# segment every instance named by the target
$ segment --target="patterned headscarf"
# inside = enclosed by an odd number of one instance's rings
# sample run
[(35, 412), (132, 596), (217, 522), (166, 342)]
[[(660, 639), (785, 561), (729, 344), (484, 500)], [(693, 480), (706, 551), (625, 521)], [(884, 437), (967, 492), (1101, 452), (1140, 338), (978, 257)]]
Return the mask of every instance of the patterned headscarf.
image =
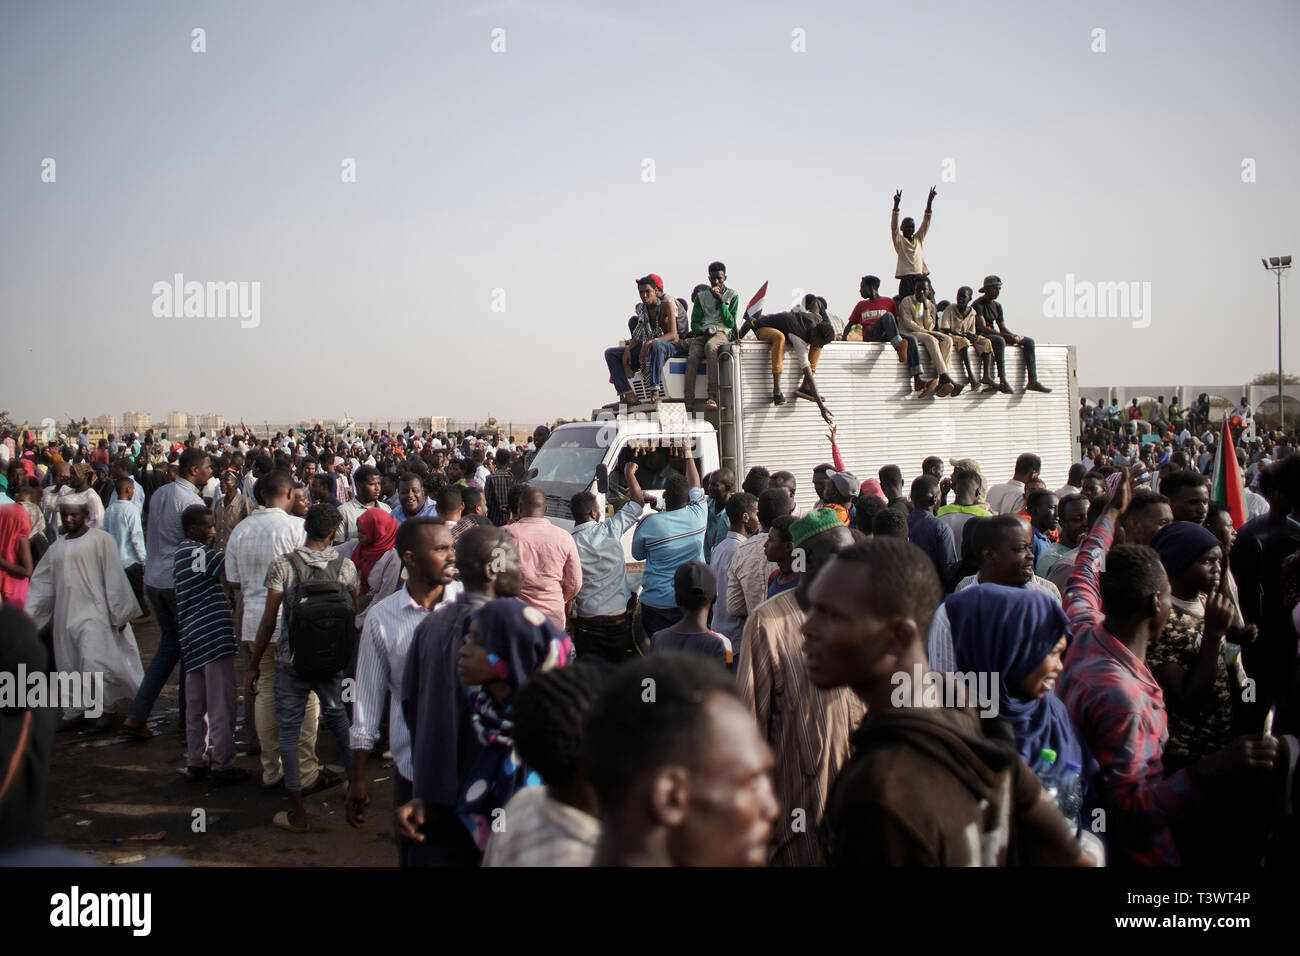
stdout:
[(569, 635), (555, 628), (541, 611), (514, 598), (494, 600), (483, 606), (470, 618), (478, 630), (478, 637), (496, 674), (510, 687), (510, 694), (500, 703), (483, 687), (471, 688), (472, 724), (476, 735), (483, 747), (465, 779), (457, 811), (481, 851), (492, 833), (493, 811), (504, 806), (519, 789), (541, 782), (537, 774), (522, 763), (514, 747), (513, 698), (519, 687), (534, 673), (568, 665), (573, 656)]

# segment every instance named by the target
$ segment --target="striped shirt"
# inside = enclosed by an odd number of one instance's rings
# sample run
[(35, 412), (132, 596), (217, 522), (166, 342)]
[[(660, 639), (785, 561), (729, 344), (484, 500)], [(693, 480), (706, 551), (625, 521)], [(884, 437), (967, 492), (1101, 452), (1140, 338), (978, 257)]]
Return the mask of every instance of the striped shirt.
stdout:
[(224, 553), (197, 542), (188, 541), (177, 548), (174, 558), (173, 580), (179, 620), (178, 639), (181, 650), (183, 670), (188, 673), (201, 669), (207, 664), (235, 653), (236, 642), (230, 606), (221, 585), (222, 571), (225, 565)]
[(389, 744), (397, 770), (408, 782), (414, 778), (410, 731), (403, 717), (400, 705), (406, 660), (416, 627), (431, 613), (435, 613), (454, 604), (464, 589), (458, 581), (445, 586), (443, 597), (432, 611), (428, 611), (414, 600), (406, 587), (395, 592), (369, 608), (359, 646), (356, 670), (356, 688), (350, 742), (352, 750), (370, 750), (378, 738), (386, 694), (390, 694), (393, 702), (389, 709)]
[(765, 552), (765, 543), (768, 532), (763, 530), (737, 546), (728, 566), (725, 596), (727, 614), (734, 619), (742, 619), (754, 612), (766, 599), (766, 591), (769, 577), (777, 568), (776, 564), (767, 560)]
[(822, 817), (830, 782), (850, 755), (850, 737), (865, 716), (865, 705), (846, 687), (823, 692), (811, 684), (804, 663), (802, 626), (807, 616), (797, 603), (794, 591), (786, 591), (758, 607), (749, 617), (744, 630), (737, 663), (738, 679), (743, 700), (753, 710), (760, 731), (775, 753), (774, 788), (783, 812), (772, 830), (768, 858), (769, 866), (816, 866), (822, 861), (816, 826)]
[(484, 500), (487, 510), (487, 515), (497, 527), (506, 525), (510, 521), (509, 498), (510, 492), (516, 483), (513, 475), (507, 468), (491, 472), (484, 480)]

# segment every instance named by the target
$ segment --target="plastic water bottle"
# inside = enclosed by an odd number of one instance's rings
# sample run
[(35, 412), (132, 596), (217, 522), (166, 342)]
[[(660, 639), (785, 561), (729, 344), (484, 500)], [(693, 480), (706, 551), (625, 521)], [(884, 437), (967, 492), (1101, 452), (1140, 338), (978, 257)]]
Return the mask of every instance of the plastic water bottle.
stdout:
[(1069, 824), (1077, 831), (1079, 824), (1079, 816), (1083, 801), (1081, 774), (1081, 765), (1073, 761), (1068, 761), (1058, 781), (1057, 805)]
[(1042, 748), (1040, 752), (1034, 770), (1050, 799), (1056, 800), (1058, 792), (1055, 763), (1057, 759), (1057, 754), (1052, 748)]

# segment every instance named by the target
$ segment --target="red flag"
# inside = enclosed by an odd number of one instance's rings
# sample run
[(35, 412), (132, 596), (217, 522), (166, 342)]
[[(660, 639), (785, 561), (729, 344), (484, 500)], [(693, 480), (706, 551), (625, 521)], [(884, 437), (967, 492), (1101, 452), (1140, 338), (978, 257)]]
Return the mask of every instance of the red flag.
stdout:
[(1244, 485), (1228, 420), (1225, 415), (1219, 443), (1215, 458), (1213, 474), (1212, 499), (1227, 506), (1235, 528), (1239, 530), (1248, 518), (1244, 498)]
[(768, 283), (766, 280), (760, 289), (751, 300), (746, 309), (744, 314), (746, 319), (751, 319), (757, 315), (761, 314), (767, 291)]

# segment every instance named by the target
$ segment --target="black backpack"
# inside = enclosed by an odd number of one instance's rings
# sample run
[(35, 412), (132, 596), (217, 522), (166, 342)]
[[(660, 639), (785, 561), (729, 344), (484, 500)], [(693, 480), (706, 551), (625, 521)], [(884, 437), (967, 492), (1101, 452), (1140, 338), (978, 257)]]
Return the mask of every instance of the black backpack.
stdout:
[(355, 607), (350, 590), (338, 580), (344, 557), (337, 557), (324, 567), (309, 566), (298, 553), (290, 552), (288, 557), (297, 574), (298, 583), (286, 597), (285, 610), (285, 633), (281, 640), (289, 640), (290, 660), (294, 672), (306, 679), (326, 679), (340, 674), (350, 662), (355, 636)]

